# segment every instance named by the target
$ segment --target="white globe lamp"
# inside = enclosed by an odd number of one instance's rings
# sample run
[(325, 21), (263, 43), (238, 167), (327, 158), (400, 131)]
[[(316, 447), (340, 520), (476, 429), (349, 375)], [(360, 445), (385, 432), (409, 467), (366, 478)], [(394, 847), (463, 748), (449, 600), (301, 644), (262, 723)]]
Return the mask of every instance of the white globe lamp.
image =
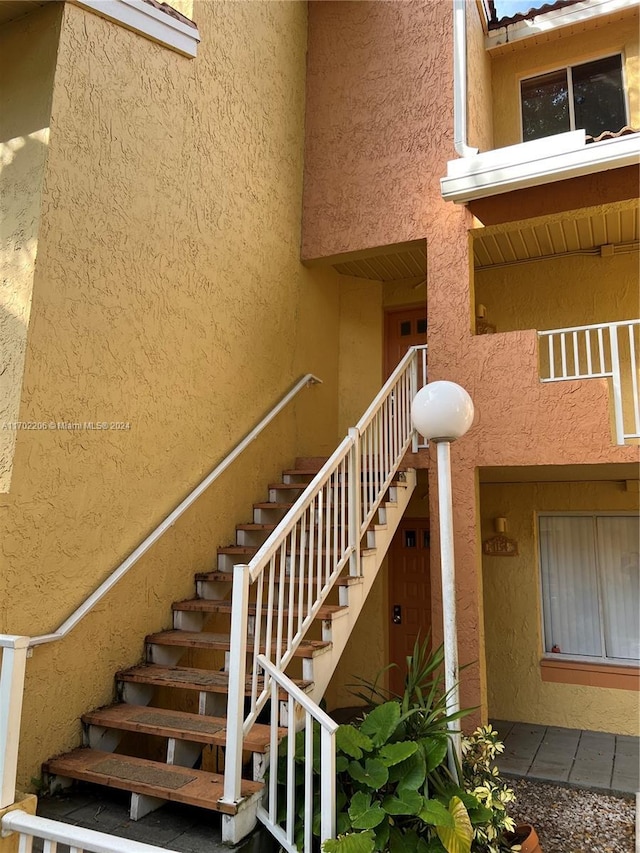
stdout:
[(426, 385), (418, 391), (412, 403), (411, 414), (413, 424), (417, 431), (427, 439), (435, 442), (442, 441), (454, 441), (464, 435), (471, 426), (474, 416), (474, 407), (471, 398), (465, 389), (452, 381), (436, 381)]
[[(435, 381), (426, 385), (418, 391), (412, 403), (411, 412), (412, 423), (418, 433), (437, 445), (437, 467), (443, 619), (444, 660), (447, 716), (455, 715), (460, 708), (454, 552), (453, 513), (450, 456), (450, 444), (461, 437), (471, 428), (474, 417), (474, 407), (471, 398), (465, 389), (452, 381)], [(457, 779), (457, 769), (461, 761), (461, 737), (457, 721), (449, 721), (450, 736), (448, 744), (449, 768), (453, 777)]]

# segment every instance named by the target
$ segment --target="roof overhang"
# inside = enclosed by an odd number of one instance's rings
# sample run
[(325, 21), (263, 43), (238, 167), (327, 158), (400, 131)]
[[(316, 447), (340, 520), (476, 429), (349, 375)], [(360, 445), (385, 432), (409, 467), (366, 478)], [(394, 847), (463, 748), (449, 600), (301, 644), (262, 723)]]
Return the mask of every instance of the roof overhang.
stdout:
[(443, 199), (460, 203), (553, 182), (637, 164), (640, 160), (640, 133), (587, 144), (585, 130), (577, 130), (474, 155), (448, 162), (447, 176), (441, 179), (441, 190)]
[(490, 51), (536, 36), (548, 36), (551, 32), (586, 23), (619, 12), (627, 12), (638, 5), (637, 0), (585, 0), (577, 3), (546, 11), (547, 7), (542, 7), (537, 14), (535, 8), (522, 20), (503, 26), (491, 28), (485, 39), (485, 48)]

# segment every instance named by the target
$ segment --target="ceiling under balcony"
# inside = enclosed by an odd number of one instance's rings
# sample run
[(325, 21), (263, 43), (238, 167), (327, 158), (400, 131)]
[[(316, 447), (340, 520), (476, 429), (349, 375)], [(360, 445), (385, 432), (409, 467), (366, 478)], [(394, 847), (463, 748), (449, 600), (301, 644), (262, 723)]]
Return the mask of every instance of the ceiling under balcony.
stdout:
[(474, 258), (476, 269), (524, 262), (547, 257), (579, 254), (599, 254), (606, 256), (629, 251), (637, 251), (640, 240), (640, 218), (637, 204), (613, 205), (601, 210), (579, 211), (560, 217), (512, 223), (508, 226), (491, 226), (474, 232)]

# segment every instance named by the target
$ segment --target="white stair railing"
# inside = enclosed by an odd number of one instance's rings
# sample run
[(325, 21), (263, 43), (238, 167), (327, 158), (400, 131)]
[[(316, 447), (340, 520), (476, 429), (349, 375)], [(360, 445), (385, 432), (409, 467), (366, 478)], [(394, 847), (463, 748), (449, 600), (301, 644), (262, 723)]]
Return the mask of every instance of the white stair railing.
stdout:
[[(235, 565), (233, 581), (224, 795), (223, 802), (232, 804), (240, 801), (243, 738), (272, 694), (272, 670), (261, 663), (261, 656), (280, 673), (284, 672), (309, 627), (348, 562), (350, 575), (360, 576), (361, 541), (415, 436), (410, 417), (411, 402), (416, 393), (426, 347), (413, 347), (407, 353), (358, 423), (348, 434), (253, 558), (248, 565)], [(254, 615), (251, 623), (254, 636), (249, 650), (247, 640), (250, 623), (250, 612)], [(245, 713), (245, 694), (249, 707)]]
[[(616, 444), (623, 445), (627, 440), (640, 438), (639, 371), (638, 356), (640, 352), (640, 319), (565, 328), (537, 332), (540, 342), (541, 382), (549, 382), (594, 378), (606, 378), (611, 380), (616, 440)], [(546, 347), (542, 342), (546, 338)]]
[(168, 848), (163, 848), (100, 832), (28, 814), (22, 810), (18, 809), (6, 813), (0, 822), (3, 837), (16, 832), (19, 840), (19, 853), (31, 853), (34, 840), (43, 840), (45, 853), (55, 853), (58, 844), (68, 845), (71, 853), (167, 853)]
[[(270, 756), (279, 756), (279, 718), (282, 695), (285, 708), (287, 729), (284, 793), (279, 792), (280, 777), (278, 762), (274, 760), (270, 769), (266, 800), (267, 805), (258, 806), (258, 816), (286, 851), (295, 853), (299, 850), (295, 836), (296, 820), (300, 807), (304, 807), (305, 820), (302, 847), (303, 853), (311, 853), (312, 847), (313, 814), (319, 803), (320, 815), (320, 841), (334, 837), (336, 825), (336, 767), (335, 732), (339, 726), (283, 673), (263, 655), (258, 655), (258, 666), (270, 681), (271, 718)], [(296, 761), (296, 738), (299, 731), (303, 731), (304, 755), (304, 780), (302, 786), (298, 785)], [(319, 743), (315, 736), (314, 725), (319, 731)], [(315, 767), (319, 767), (319, 775), (315, 775)], [(279, 816), (284, 811), (284, 820)]]

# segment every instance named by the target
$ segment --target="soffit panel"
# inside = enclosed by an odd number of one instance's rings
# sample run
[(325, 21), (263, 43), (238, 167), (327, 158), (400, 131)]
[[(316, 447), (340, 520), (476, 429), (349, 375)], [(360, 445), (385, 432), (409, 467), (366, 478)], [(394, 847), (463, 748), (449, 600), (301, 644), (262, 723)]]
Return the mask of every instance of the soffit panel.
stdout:
[(594, 250), (604, 245), (637, 244), (640, 240), (640, 220), (637, 203), (632, 206), (613, 208), (581, 215), (575, 215), (562, 219), (532, 223), (518, 223), (512, 227), (497, 231), (488, 228), (475, 233), (473, 242), (475, 267), (479, 268), (576, 252)]
[(46, 5), (47, 0), (3, 0), (0, 3), (0, 25), (16, 19), (21, 18), (32, 12), (37, 8)]
[(423, 240), (417, 245), (397, 251), (393, 251), (393, 247), (389, 247), (389, 252), (380, 254), (378, 249), (375, 254), (365, 254), (351, 260), (344, 260), (332, 265), (339, 274), (379, 281), (405, 281), (420, 277), (424, 279), (426, 272), (426, 245)]

